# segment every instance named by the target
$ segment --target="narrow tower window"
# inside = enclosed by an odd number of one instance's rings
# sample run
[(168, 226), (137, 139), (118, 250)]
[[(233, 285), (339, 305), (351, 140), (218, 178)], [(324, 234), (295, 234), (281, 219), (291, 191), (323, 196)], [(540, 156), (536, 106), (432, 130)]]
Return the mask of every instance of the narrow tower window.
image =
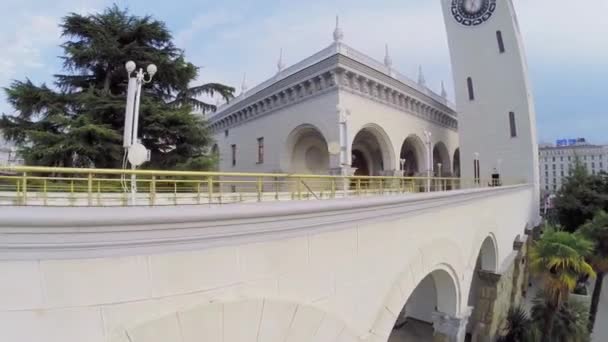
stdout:
[(509, 112), (509, 113), (510, 133), (512, 138), (517, 137), (517, 130), (515, 118), (515, 113), (513, 112)]
[(473, 101), (474, 99), (475, 101), (474, 89), (473, 82), (471, 77), (468, 77), (467, 80), (467, 84), (469, 96), (469, 100)]
[(501, 31), (497, 31), (496, 34), (499, 50), (500, 53), (504, 53), (505, 52), (505, 48), (503, 39)]
[(231, 144), (231, 151), (232, 161), (232, 165), (233, 167), (236, 166), (236, 151), (237, 147), (234, 143), (232, 146)]
[(264, 138), (262, 137), (257, 139), (258, 143), (258, 162), (256, 163), (260, 164), (264, 163)]

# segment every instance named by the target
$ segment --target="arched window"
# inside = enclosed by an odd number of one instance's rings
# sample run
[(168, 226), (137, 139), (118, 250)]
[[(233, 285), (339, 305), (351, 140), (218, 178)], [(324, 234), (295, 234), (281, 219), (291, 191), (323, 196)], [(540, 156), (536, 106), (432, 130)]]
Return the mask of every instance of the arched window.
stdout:
[(469, 100), (473, 101), (474, 99), (475, 101), (474, 89), (473, 82), (471, 77), (468, 77), (467, 80), (467, 84), (469, 96)]
[(501, 31), (497, 31), (496, 34), (499, 50), (500, 53), (504, 53), (505, 52), (505, 48), (503, 39)]

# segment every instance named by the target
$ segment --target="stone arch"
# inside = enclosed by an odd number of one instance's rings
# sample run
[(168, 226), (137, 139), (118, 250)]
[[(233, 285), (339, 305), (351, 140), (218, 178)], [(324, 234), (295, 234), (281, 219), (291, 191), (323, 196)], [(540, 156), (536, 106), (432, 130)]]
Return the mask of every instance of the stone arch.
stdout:
[[(449, 239), (434, 239), (432, 243), (424, 244), (407, 256), (408, 264), (404, 267), (404, 271), (397, 276), (392, 287), (386, 295), (385, 299), (377, 315), (376, 320), (370, 332), (384, 341), (388, 340), (397, 324), (403, 322), (404, 318), (401, 314), (416, 287), (432, 273), (434, 277), (433, 281), (442, 281), (451, 280), (446, 284), (453, 284), (452, 291), (448, 288), (442, 286), (440, 290), (442, 294), (441, 299), (443, 314), (453, 317), (461, 317), (462, 312), (467, 317), (467, 308), (462, 309), (462, 271), (466, 266), (466, 256), (462, 254), (460, 245)], [(427, 328), (430, 329), (429, 334), (433, 335), (433, 327), (427, 324)], [(444, 295), (451, 293), (451, 296)]]
[[(434, 144), (433, 151), (433, 169), (435, 173), (435, 176), (451, 176), (451, 168), (452, 168), (450, 155), (446, 146), (443, 142), (440, 141)], [(441, 164), (441, 170), (439, 170), (439, 164)]]
[(482, 317), (487, 306), (481, 305), (479, 303), (485, 299), (481, 299), (482, 289), (484, 286), (484, 282), (483, 278), (491, 277), (498, 272), (498, 253), (497, 242), (494, 234), (490, 233), (483, 240), (477, 249), (474, 249), (474, 253), (477, 252), (477, 256), (474, 262), (473, 273), (471, 277), (467, 302), (468, 306), (473, 308), (472, 316), (467, 325), (466, 332), (472, 336), (485, 328), (478, 323), (483, 321)]
[(386, 171), (390, 171), (394, 170), (395, 162), (395, 156), (392, 145), (393, 146), (387, 133), (377, 124), (367, 124), (360, 129), (354, 136), (351, 146), (351, 164), (353, 168), (357, 168), (355, 175), (375, 175), (373, 176), (383, 175)]
[(120, 342), (181, 341), (182, 339), (190, 341), (212, 341), (231, 340), (284, 341), (288, 340), (309, 341), (334, 341), (338, 338), (342, 341), (361, 341), (354, 332), (342, 321), (316, 307), (297, 303), (266, 298), (246, 298), (241, 300), (200, 304), (194, 306), (165, 313), (161, 316), (131, 325), (126, 325), (117, 331), (112, 332), (109, 342)]
[(453, 163), (453, 175), (456, 177), (460, 177), (461, 173), (460, 153), (460, 149), (458, 148), (456, 148), (455, 152), (454, 150)]
[(408, 293), (402, 280), (394, 292), (399, 291), (405, 299), (403, 306), (391, 307), (387, 306), (388, 315), (388, 322), (384, 325), (384, 329), (377, 331), (377, 335), (397, 340), (405, 338), (413, 338), (411, 328), (430, 337), (434, 334), (436, 315), (452, 317), (458, 317), (460, 310), (460, 287), (457, 273), (450, 265), (443, 263), (437, 265), (425, 276), (415, 284), (413, 290)]
[(289, 135), (287, 139), (286, 150), (287, 159), (289, 162), (289, 173), (320, 174), (327, 174), (329, 171), (330, 156), (328, 150), (328, 144), (324, 136), (316, 126), (309, 124), (304, 124), (295, 128)]
[(426, 156), (424, 143), (420, 137), (414, 134), (412, 134), (405, 139), (402, 145), (400, 153), (400, 159), (405, 159), (405, 163), (403, 169), (405, 176), (413, 176), (421, 174), (426, 170)]

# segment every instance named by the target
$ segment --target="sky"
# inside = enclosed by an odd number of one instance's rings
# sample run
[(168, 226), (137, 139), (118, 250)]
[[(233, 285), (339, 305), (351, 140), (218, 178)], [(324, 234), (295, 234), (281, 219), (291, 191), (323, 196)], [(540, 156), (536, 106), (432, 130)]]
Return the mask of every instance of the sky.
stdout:
[[(429, 88), (439, 92), (441, 82), (445, 80), (449, 94), (453, 94), (449, 53), (439, 0), (237, 0), (212, 1), (208, 0), (115, 0), (2, 0), (0, 15), (0, 87), (7, 87), (14, 79), (52, 83), (52, 75), (61, 71), (61, 50), (58, 45), (62, 42), (58, 25), (68, 12), (95, 13), (115, 3), (138, 15), (150, 15), (165, 22), (172, 33), (177, 46), (185, 50), (187, 60), (202, 68), (196, 83), (219, 82), (239, 88), (245, 75), (249, 89), (275, 74), (280, 49), (286, 66), (294, 64), (331, 44), (336, 15), (339, 15), (345, 43), (379, 60), (383, 60), (385, 44), (389, 45), (394, 68), (415, 80), (421, 64)], [(608, 144), (608, 22), (608, 0), (514, 0), (526, 50), (536, 106), (539, 142), (552, 142), (559, 138), (586, 137), (590, 142)], [(2, 92), (0, 96), (0, 112), (13, 113)]]

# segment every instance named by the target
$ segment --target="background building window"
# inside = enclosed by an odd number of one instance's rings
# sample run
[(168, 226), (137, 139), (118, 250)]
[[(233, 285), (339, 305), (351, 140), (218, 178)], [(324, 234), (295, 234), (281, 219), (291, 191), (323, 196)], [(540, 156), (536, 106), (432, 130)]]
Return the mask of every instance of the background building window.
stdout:
[(504, 53), (505, 52), (505, 48), (503, 39), (501, 31), (497, 31), (496, 34), (499, 50), (500, 53)]
[(265, 138), (261, 137), (257, 139), (258, 145), (258, 164), (260, 164), (264, 163), (264, 139)]
[(236, 153), (237, 147), (234, 143), (232, 146), (231, 144), (231, 149), (232, 165), (233, 167), (236, 166)]
[(509, 113), (510, 133), (512, 138), (515, 137), (517, 137), (517, 131), (515, 117), (515, 113), (513, 112), (509, 112)]
[(228, 137), (229, 135), (229, 130), (225, 130), (224, 134), (225, 132), (225, 137)]
[(473, 101), (474, 99), (475, 101), (474, 89), (473, 82), (471, 77), (468, 77), (467, 80), (467, 84), (469, 96), (469, 100)]

